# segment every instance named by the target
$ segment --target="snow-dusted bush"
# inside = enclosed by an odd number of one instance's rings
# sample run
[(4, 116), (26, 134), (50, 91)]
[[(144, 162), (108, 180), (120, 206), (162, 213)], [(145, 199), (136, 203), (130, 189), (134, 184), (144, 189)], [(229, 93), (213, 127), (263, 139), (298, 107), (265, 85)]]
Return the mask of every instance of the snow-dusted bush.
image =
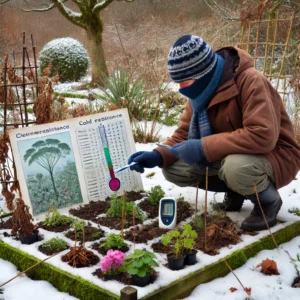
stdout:
[(61, 82), (70, 81), (77, 81), (85, 75), (87, 71), (89, 64), (89, 59), (86, 51), (82, 44), (78, 41), (72, 38), (60, 38), (53, 40), (46, 44), (41, 51), (39, 56), (41, 73), (43, 73), (44, 69), (51, 65), (51, 72), (50, 76), (59, 75), (59, 79)]

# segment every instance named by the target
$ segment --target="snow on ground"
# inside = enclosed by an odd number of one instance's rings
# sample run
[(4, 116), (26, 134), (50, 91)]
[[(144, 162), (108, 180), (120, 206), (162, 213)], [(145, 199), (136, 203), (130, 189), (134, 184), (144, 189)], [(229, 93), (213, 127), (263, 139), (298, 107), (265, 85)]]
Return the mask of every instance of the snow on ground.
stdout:
[[(250, 299), (281, 299), (286, 298), (298, 300), (300, 290), (290, 287), (297, 274), (284, 249), (289, 251), (292, 257), (296, 258), (296, 254), (300, 252), (300, 236), (290, 242), (281, 246), (284, 250), (262, 251), (258, 256), (251, 259), (242, 267), (236, 271), (244, 286), (252, 288), (252, 295)], [(154, 284), (144, 288), (139, 288), (139, 298), (163, 285), (167, 284), (174, 280), (206, 265), (216, 261), (233, 251), (243, 247), (266, 235), (266, 231), (262, 231), (256, 237), (242, 236), (243, 242), (237, 245), (222, 249), (219, 255), (211, 256), (199, 252), (197, 256), (198, 260), (197, 264), (176, 272), (170, 270), (163, 266), (155, 268), (161, 275)], [(199, 285), (188, 299), (202, 299), (245, 299), (247, 295), (241, 288), (233, 275), (229, 274), (225, 278), (217, 279), (209, 283)], [(37, 291), (43, 293), (44, 300), (75, 299), (71, 297), (67, 298), (64, 294), (57, 291), (49, 284), (45, 282), (33, 282), (25, 276), (13, 281), (5, 286), (3, 296), (5, 300), (23, 300), (26, 294), (24, 290), (32, 290), (32, 285), (36, 285)], [(183, 196), (189, 202), (194, 203), (196, 192), (195, 188), (180, 188), (165, 180), (159, 168), (147, 169), (142, 176), (144, 189), (148, 191), (155, 185), (161, 185), (167, 196), (177, 198)], [(286, 221), (285, 225), (290, 223), (294, 220), (300, 220), (300, 218), (289, 213), (288, 209), (300, 206), (300, 171), (296, 180), (280, 190), (284, 204), (278, 215), (279, 220)], [(74, 269), (60, 261), (60, 257), (53, 257), (48, 262), (69, 272), (83, 277), (117, 294), (124, 285), (114, 281), (104, 282), (90, 274), (100, 266), (83, 269)], [(277, 262), (280, 276), (265, 276), (253, 268), (265, 258), (273, 259)], [(0, 235), (5, 242), (24, 251), (29, 251), (33, 255), (41, 259), (47, 257), (36, 249), (43, 241), (30, 245), (23, 245), (18, 242)], [(0, 260), (0, 284), (14, 276), (18, 272), (10, 263)], [(252, 208), (251, 201), (247, 201), (240, 213), (231, 213), (228, 215), (239, 223), (248, 215)], [(222, 201), (224, 193), (216, 194), (208, 192), (208, 202), (215, 200)], [(137, 151), (154, 149), (155, 144), (142, 144), (136, 143)], [(50, 233), (40, 229), (46, 240), (58, 235), (68, 241), (62, 234)], [(201, 207), (204, 200), (205, 192), (199, 189), (198, 199)], [(164, 138), (170, 134), (170, 128), (162, 128), (161, 133)], [(165, 255), (157, 254), (158, 262), (166, 263)], [(135, 248), (144, 248), (151, 249), (149, 245), (138, 244)], [(229, 287), (235, 287), (239, 290), (233, 293), (229, 292)], [(285, 226), (279, 223), (272, 230), (277, 230)], [(146, 178), (149, 172), (155, 172), (154, 177)], [(0, 201), (2, 207), (5, 201)], [(24, 299), (34, 299), (30, 296)], [(86, 244), (87, 248), (92, 242)], [(18, 289), (20, 284), (22, 288)]]
[[(207, 299), (256, 299), (268, 299), (272, 300), (279, 299), (299, 299), (300, 290), (290, 286), (297, 275), (296, 270), (285, 250), (295, 259), (300, 251), (300, 237), (296, 237), (291, 241), (280, 246), (280, 250), (261, 251), (256, 257), (252, 258), (243, 266), (235, 271), (244, 286), (252, 289), (252, 295), (247, 298), (247, 294), (243, 291), (236, 278), (231, 274), (208, 283), (198, 286), (186, 300)], [(198, 263), (179, 271), (172, 271), (163, 266), (166, 262), (166, 254), (156, 254), (161, 266), (155, 269), (159, 272), (159, 276), (155, 283), (143, 288), (138, 288), (138, 295), (141, 297), (189, 273), (224, 257), (230, 253), (247, 245), (266, 235), (267, 231), (262, 231), (256, 237), (242, 236), (243, 241), (237, 245), (221, 249), (220, 254), (212, 256), (199, 252), (197, 256)], [(58, 291), (46, 281), (32, 281), (24, 275), (20, 278), (16, 279), (4, 286), (3, 296), (0, 293), (0, 300), (24, 300), (38, 299), (49, 300), (76, 299)], [(185, 200), (194, 205), (196, 193), (196, 188), (181, 188), (165, 180), (159, 167), (147, 170), (142, 176), (143, 184), (146, 191), (157, 185), (161, 186), (168, 197), (178, 198), (183, 196)], [(278, 219), (285, 222), (276, 225), (271, 231), (275, 231), (287, 225), (300, 218), (288, 212), (289, 209), (300, 208), (300, 171), (295, 180), (279, 191), (283, 200), (283, 205), (278, 215)], [(59, 256), (51, 258), (48, 262), (66, 271), (83, 277), (117, 294), (124, 285), (115, 281), (104, 282), (91, 274), (100, 266), (98, 265), (88, 268), (74, 269), (61, 261)], [(33, 255), (41, 259), (47, 257), (36, 249), (43, 241), (30, 245), (23, 245), (19, 242), (6, 237), (1, 234), (4, 230), (0, 231), (0, 239), (21, 250), (28, 251)], [(267, 276), (260, 273), (258, 268), (254, 267), (267, 258), (276, 260), (280, 276)], [(0, 285), (19, 273), (13, 265), (0, 259)], [(239, 226), (244, 218), (248, 216), (252, 208), (251, 201), (246, 201), (240, 213), (227, 213)], [(161, 127), (159, 133), (162, 141), (173, 133), (176, 127)], [(144, 144), (136, 143), (136, 151), (150, 151), (157, 146), (153, 143)], [(71, 242), (62, 234), (50, 233), (40, 228), (40, 233), (44, 235), (44, 241), (56, 236)], [(222, 201), (224, 194), (208, 192), (208, 199), (209, 205), (214, 201)], [(202, 209), (205, 197), (205, 191), (199, 190), (198, 198), (200, 209)], [(76, 83), (60, 86), (60, 91), (74, 90)], [(152, 251), (150, 245), (138, 244), (135, 248), (145, 248)], [(0, 208), (5, 209), (5, 202), (0, 198)], [(236, 292), (230, 293), (230, 287), (238, 288)], [(147, 174), (154, 172), (154, 176), (148, 178)], [(109, 228), (103, 228), (109, 233)], [(300, 262), (298, 262), (298, 269), (300, 269)], [(92, 242), (86, 244), (87, 248)], [(208, 209), (211, 210), (211, 204)], [(127, 170), (123, 172), (131, 172)]]

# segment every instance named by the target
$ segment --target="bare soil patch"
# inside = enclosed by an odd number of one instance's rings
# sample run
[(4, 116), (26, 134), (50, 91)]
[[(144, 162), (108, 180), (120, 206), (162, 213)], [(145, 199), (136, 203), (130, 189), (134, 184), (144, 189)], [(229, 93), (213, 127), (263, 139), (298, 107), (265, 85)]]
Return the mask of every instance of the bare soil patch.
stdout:
[[(84, 229), (84, 241), (94, 241), (104, 236), (104, 231), (98, 228), (97, 228), (90, 226), (85, 226)], [(75, 231), (72, 229), (65, 234), (66, 237), (71, 239), (71, 240), (75, 241)], [(77, 231), (76, 234), (76, 240), (78, 241), (82, 241), (83, 236), (81, 231)]]
[(69, 212), (72, 215), (85, 220), (91, 220), (98, 216), (100, 214), (106, 213), (110, 205), (108, 200), (104, 201), (95, 201), (97, 202), (91, 201), (90, 203), (80, 207), (76, 209), (70, 209)]
[[(100, 247), (101, 245), (101, 243), (95, 243), (90, 246), (90, 247), (95, 250), (102, 255), (105, 256), (108, 250), (106, 250), (102, 247)], [(129, 249), (129, 247), (127, 246), (125, 246), (120, 249), (118, 249), (113, 247), (110, 249), (114, 250), (118, 250), (124, 253), (126, 253)]]
[(41, 228), (48, 231), (55, 232), (62, 232), (67, 230), (70, 229), (70, 224), (61, 225), (57, 225), (53, 226), (43, 225), (43, 222), (39, 222), (38, 224), (39, 228)]
[(0, 229), (12, 229), (12, 218), (9, 219), (5, 221), (1, 222), (0, 223)]

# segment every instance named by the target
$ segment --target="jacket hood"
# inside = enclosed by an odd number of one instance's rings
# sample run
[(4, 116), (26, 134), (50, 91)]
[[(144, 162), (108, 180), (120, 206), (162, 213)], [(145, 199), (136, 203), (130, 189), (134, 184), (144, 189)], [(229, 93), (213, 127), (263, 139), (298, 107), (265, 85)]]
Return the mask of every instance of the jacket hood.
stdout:
[(231, 57), (232, 60), (238, 60), (237, 66), (235, 69), (233, 76), (235, 77), (245, 70), (246, 69), (252, 67), (254, 67), (253, 59), (252, 58), (246, 51), (232, 46), (227, 46), (229, 47), (224, 47), (217, 50), (216, 53), (227, 56)]

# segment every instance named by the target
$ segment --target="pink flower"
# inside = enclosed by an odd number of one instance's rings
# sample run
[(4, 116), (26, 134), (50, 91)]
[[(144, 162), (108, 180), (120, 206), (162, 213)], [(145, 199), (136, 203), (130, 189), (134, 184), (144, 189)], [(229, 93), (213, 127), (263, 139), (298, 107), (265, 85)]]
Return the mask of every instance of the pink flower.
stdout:
[(118, 250), (108, 250), (107, 254), (106, 255), (101, 261), (100, 265), (101, 269), (102, 272), (107, 273), (118, 273), (118, 268), (123, 265), (124, 257), (125, 259), (125, 254), (122, 252)]

